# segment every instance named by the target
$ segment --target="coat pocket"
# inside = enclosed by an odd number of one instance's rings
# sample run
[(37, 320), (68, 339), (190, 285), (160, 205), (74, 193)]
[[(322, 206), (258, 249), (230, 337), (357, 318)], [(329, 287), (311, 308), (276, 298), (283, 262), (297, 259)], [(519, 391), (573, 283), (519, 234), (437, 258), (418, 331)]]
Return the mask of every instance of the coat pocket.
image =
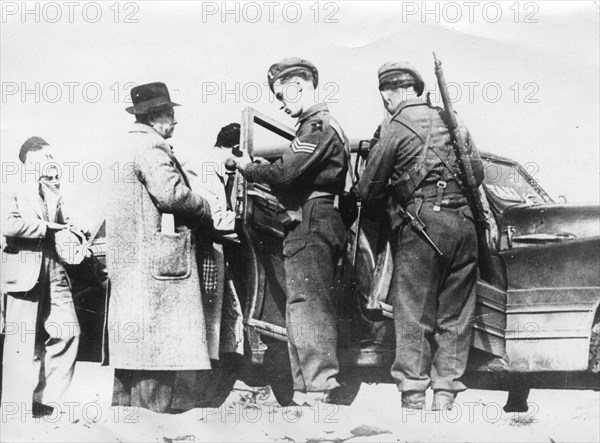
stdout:
[(460, 215), (464, 218), (462, 219), (467, 219), (471, 221), (471, 222), (475, 222), (475, 219), (472, 212), (470, 207), (469, 206), (465, 206), (460, 209)]
[(299, 239), (295, 240), (291, 240), (285, 243), (283, 249), (283, 253), (284, 257), (288, 258), (292, 258), (296, 255), (306, 247), (307, 241), (303, 239)]
[(151, 268), (151, 273), (154, 278), (161, 280), (166, 280), (187, 279), (191, 274), (191, 231), (187, 230), (174, 234), (164, 234), (160, 232), (155, 233), (150, 246)]

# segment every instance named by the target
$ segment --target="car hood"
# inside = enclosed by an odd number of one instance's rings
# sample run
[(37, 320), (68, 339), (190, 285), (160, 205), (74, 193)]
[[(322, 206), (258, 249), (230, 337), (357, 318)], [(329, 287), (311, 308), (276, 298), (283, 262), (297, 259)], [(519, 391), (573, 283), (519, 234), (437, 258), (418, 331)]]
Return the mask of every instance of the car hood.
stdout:
[(513, 243), (526, 245), (527, 244), (546, 243), (600, 236), (600, 206), (589, 204), (546, 204), (542, 205), (516, 205), (505, 210), (502, 214), (502, 229), (512, 229), (512, 239)]

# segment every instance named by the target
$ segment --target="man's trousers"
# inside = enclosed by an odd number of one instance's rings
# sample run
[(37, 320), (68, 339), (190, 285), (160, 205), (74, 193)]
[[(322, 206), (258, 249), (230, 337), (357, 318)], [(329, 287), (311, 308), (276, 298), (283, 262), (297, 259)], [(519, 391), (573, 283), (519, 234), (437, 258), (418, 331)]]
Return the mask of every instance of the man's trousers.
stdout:
[(11, 403), (21, 411), (31, 411), (33, 401), (60, 407), (73, 377), (80, 335), (80, 329), (67, 276), (64, 267), (55, 259), (53, 252), (45, 252), (38, 282), (32, 290), (26, 293), (11, 293), (7, 294), (5, 338), (3, 361), (3, 375), (2, 402), (4, 406)]
[[(408, 225), (404, 225), (399, 231), (390, 296), (393, 302), (396, 337), (396, 355), (391, 371), (400, 391), (424, 391), (431, 385), (434, 390), (463, 391), (465, 387), (459, 380), (466, 368), (471, 338), (471, 328), (475, 305), (475, 291), (478, 274), (477, 259), (477, 239), (470, 209), (464, 204), (458, 204), (454, 207), (442, 207), (440, 211), (434, 211), (432, 202), (425, 201), (419, 212), (419, 216), (426, 226), (426, 231), (443, 253), (443, 257), (439, 257), (432, 247)], [(415, 215), (415, 204), (410, 204), (407, 209)]]
[(302, 207), (302, 222), (287, 232), (283, 248), (287, 293), (286, 320), (289, 341), (288, 345), (295, 391), (306, 392), (320, 392), (327, 391), (340, 387), (337, 378), (339, 367), (337, 352), (337, 315), (334, 302), (336, 287), (336, 265), (345, 245), (346, 233), (345, 227), (331, 198), (322, 197), (308, 200)]

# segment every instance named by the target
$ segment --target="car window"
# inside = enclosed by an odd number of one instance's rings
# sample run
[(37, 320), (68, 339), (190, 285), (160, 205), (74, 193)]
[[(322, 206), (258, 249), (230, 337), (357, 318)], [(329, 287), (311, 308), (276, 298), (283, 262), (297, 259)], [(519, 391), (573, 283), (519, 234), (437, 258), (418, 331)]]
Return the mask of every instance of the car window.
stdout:
[(488, 190), (496, 197), (508, 203), (539, 204), (552, 201), (549, 197), (535, 182), (518, 164), (486, 159), (484, 162), (485, 178), (484, 182)]

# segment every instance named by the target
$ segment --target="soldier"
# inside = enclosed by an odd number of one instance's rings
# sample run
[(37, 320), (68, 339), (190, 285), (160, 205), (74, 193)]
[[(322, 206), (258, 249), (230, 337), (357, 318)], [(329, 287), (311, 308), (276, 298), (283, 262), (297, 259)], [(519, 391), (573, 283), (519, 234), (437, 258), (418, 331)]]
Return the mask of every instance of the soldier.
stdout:
[(300, 405), (317, 401), (334, 402), (332, 391), (340, 386), (337, 379), (339, 370), (337, 355), (337, 317), (333, 301), (336, 265), (345, 245), (346, 230), (335, 204), (344, 187), (348, 164), (345, 148), (346, 139), (339, 125), (331, 116), (326, 104), (315, 102), (315, 89), (318, 83), (318, 70), (309, 61), (294, 57), (285, 59), (271, 66), (268, 73), (269, 86), (282, 105), (281, 109), (292, 117), (298, 119), (298, 130), (290, 146), (276, 162), (252, 163), (247, 155), (235, 159), (238, 168), (248, 181), (267, 183), (275, 190), (287, 213), (283, 250), (287, 293), (286, 322), (288, 326), (289, 350), (294, 388), (294, 402)]
[[(467, 388), (459, 380), (465, 371), (471, 336), (471, 321), (475, 305), (475, 287), (478, 275), (477, 258), (477, 242), (472, 214), (463, 190), (464, 186), (455, 157), (450, 134), (438, 108), (419, 98), (425, 89), (422, 77), (408, 62), (385, 63), (378, 71), (380, 92), (388, 117), (382, 122), (380, 139), (370, 153), (366, 168), (358, 184), (358, 193), (365, 200), (387, 199), (393, 234), (397, 240), (390, 296), (393, 300), (396, 335), (396, 356), (391, 372), (402, 394), (402, 405), (411, 408), (424, 408), (426, 389), (431, 385), (434, 391), (433, 410), (451, 408), (457, 393)], [(468, 148), (478, 186), (483, 178), (482, 163), (466, 127), (459, 120), (460, 130)], [(407, 222), (410, 215), (423, 222), (434, 244), (426, 242), (424, 234)], [(434, 250), (436, 244), (443, 256)]]

